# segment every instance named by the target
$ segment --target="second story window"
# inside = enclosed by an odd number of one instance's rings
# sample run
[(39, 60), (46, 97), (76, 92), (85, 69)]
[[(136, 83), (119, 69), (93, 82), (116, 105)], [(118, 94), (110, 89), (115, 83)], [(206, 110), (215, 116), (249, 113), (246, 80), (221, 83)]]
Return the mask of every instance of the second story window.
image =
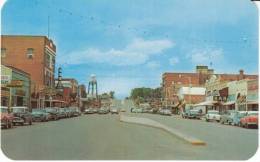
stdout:
[(33, 54), (34, 50), (33, 48), (28, 48), (27, 51), (27, 57), (28, 59), (32, 59), (33, 58)]
[(2, 58), (6, 57), (6, 48), (1, 48), (1, 57), (4, 57)]

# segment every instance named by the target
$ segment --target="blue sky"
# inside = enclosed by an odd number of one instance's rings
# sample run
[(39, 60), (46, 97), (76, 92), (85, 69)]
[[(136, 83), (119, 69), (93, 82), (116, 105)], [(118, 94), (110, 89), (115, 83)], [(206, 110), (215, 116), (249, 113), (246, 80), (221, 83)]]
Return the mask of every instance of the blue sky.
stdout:
[(248, 0), (165, 0), (126, 0), (122, 1), (116, 0), (27, 0), (11, 0), (6, 2), (1, 12), (2, 24), (2, 34), (37, 35), (47, 35), (48, 17), (50, 15), (50, 37), (55, 43), (57, 47), (57, 65), (63, 67), (63, 77), (72, 77), (87, 85), (90, 75), (96, 74), (100, 92), (114, 90), (117, 97), (123, 97), (128, 96), (131, 89), (135, 87), (160, 87), (162, 72), (194, 72), (196, 65), (207, 65), (215, 69), (215, 73), (238, 73), (239, 69), (244, 69), (246, 73), (258, 74), (258, 12), (256, 6)]

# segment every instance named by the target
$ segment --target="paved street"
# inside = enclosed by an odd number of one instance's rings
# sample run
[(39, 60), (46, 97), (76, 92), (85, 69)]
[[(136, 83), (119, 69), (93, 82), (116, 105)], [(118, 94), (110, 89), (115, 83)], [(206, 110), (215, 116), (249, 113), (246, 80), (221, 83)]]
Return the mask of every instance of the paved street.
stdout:
[(75, 118), (67, 119), (45, 123), (37, 123), (32, 126), (25, 126), (2, 131), (2, 148), (6, 155), (12, 159), (34, 159), (40, 160), (47, 159), (61, 160), (65, 159), (69, 160), (94, 159), (240, 159), (242, 160), (247, 159), (253, 155), (257, 147), (257, 129), (245, 129), (217, 124), (218, 123), (207, 123), (203, 121), (193, 120), (187, 120), (181, 119), (175, 116), (170, 117), (150, 114), (137, 114), (133, 116), (147, 117), (173, 127), (177, 128), (186, 133), (189, 133), (207, 142), (207, 146), (193, 146), (161, 130), (153, 128), (138, 125), (119, 122), (118, 115), (102, 115), (95, 114), (91, 115), (85, 115)]

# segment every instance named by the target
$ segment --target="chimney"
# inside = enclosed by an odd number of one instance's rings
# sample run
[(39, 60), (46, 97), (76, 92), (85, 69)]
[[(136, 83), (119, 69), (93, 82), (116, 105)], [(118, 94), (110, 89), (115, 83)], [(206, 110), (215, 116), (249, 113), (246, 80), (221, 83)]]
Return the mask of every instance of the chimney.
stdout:
[(245, 79), (244, 78), (244, 70), (242, 69), (240, 70), (239, 71), (239, 80)]

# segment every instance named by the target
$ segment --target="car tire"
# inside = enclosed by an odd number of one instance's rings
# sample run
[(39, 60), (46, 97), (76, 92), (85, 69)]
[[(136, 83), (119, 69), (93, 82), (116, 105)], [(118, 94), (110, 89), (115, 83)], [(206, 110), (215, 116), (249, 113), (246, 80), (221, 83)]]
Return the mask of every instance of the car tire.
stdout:
[(9, 122), (9, 128), (13, 128), (13, 123), (11, 122)]

